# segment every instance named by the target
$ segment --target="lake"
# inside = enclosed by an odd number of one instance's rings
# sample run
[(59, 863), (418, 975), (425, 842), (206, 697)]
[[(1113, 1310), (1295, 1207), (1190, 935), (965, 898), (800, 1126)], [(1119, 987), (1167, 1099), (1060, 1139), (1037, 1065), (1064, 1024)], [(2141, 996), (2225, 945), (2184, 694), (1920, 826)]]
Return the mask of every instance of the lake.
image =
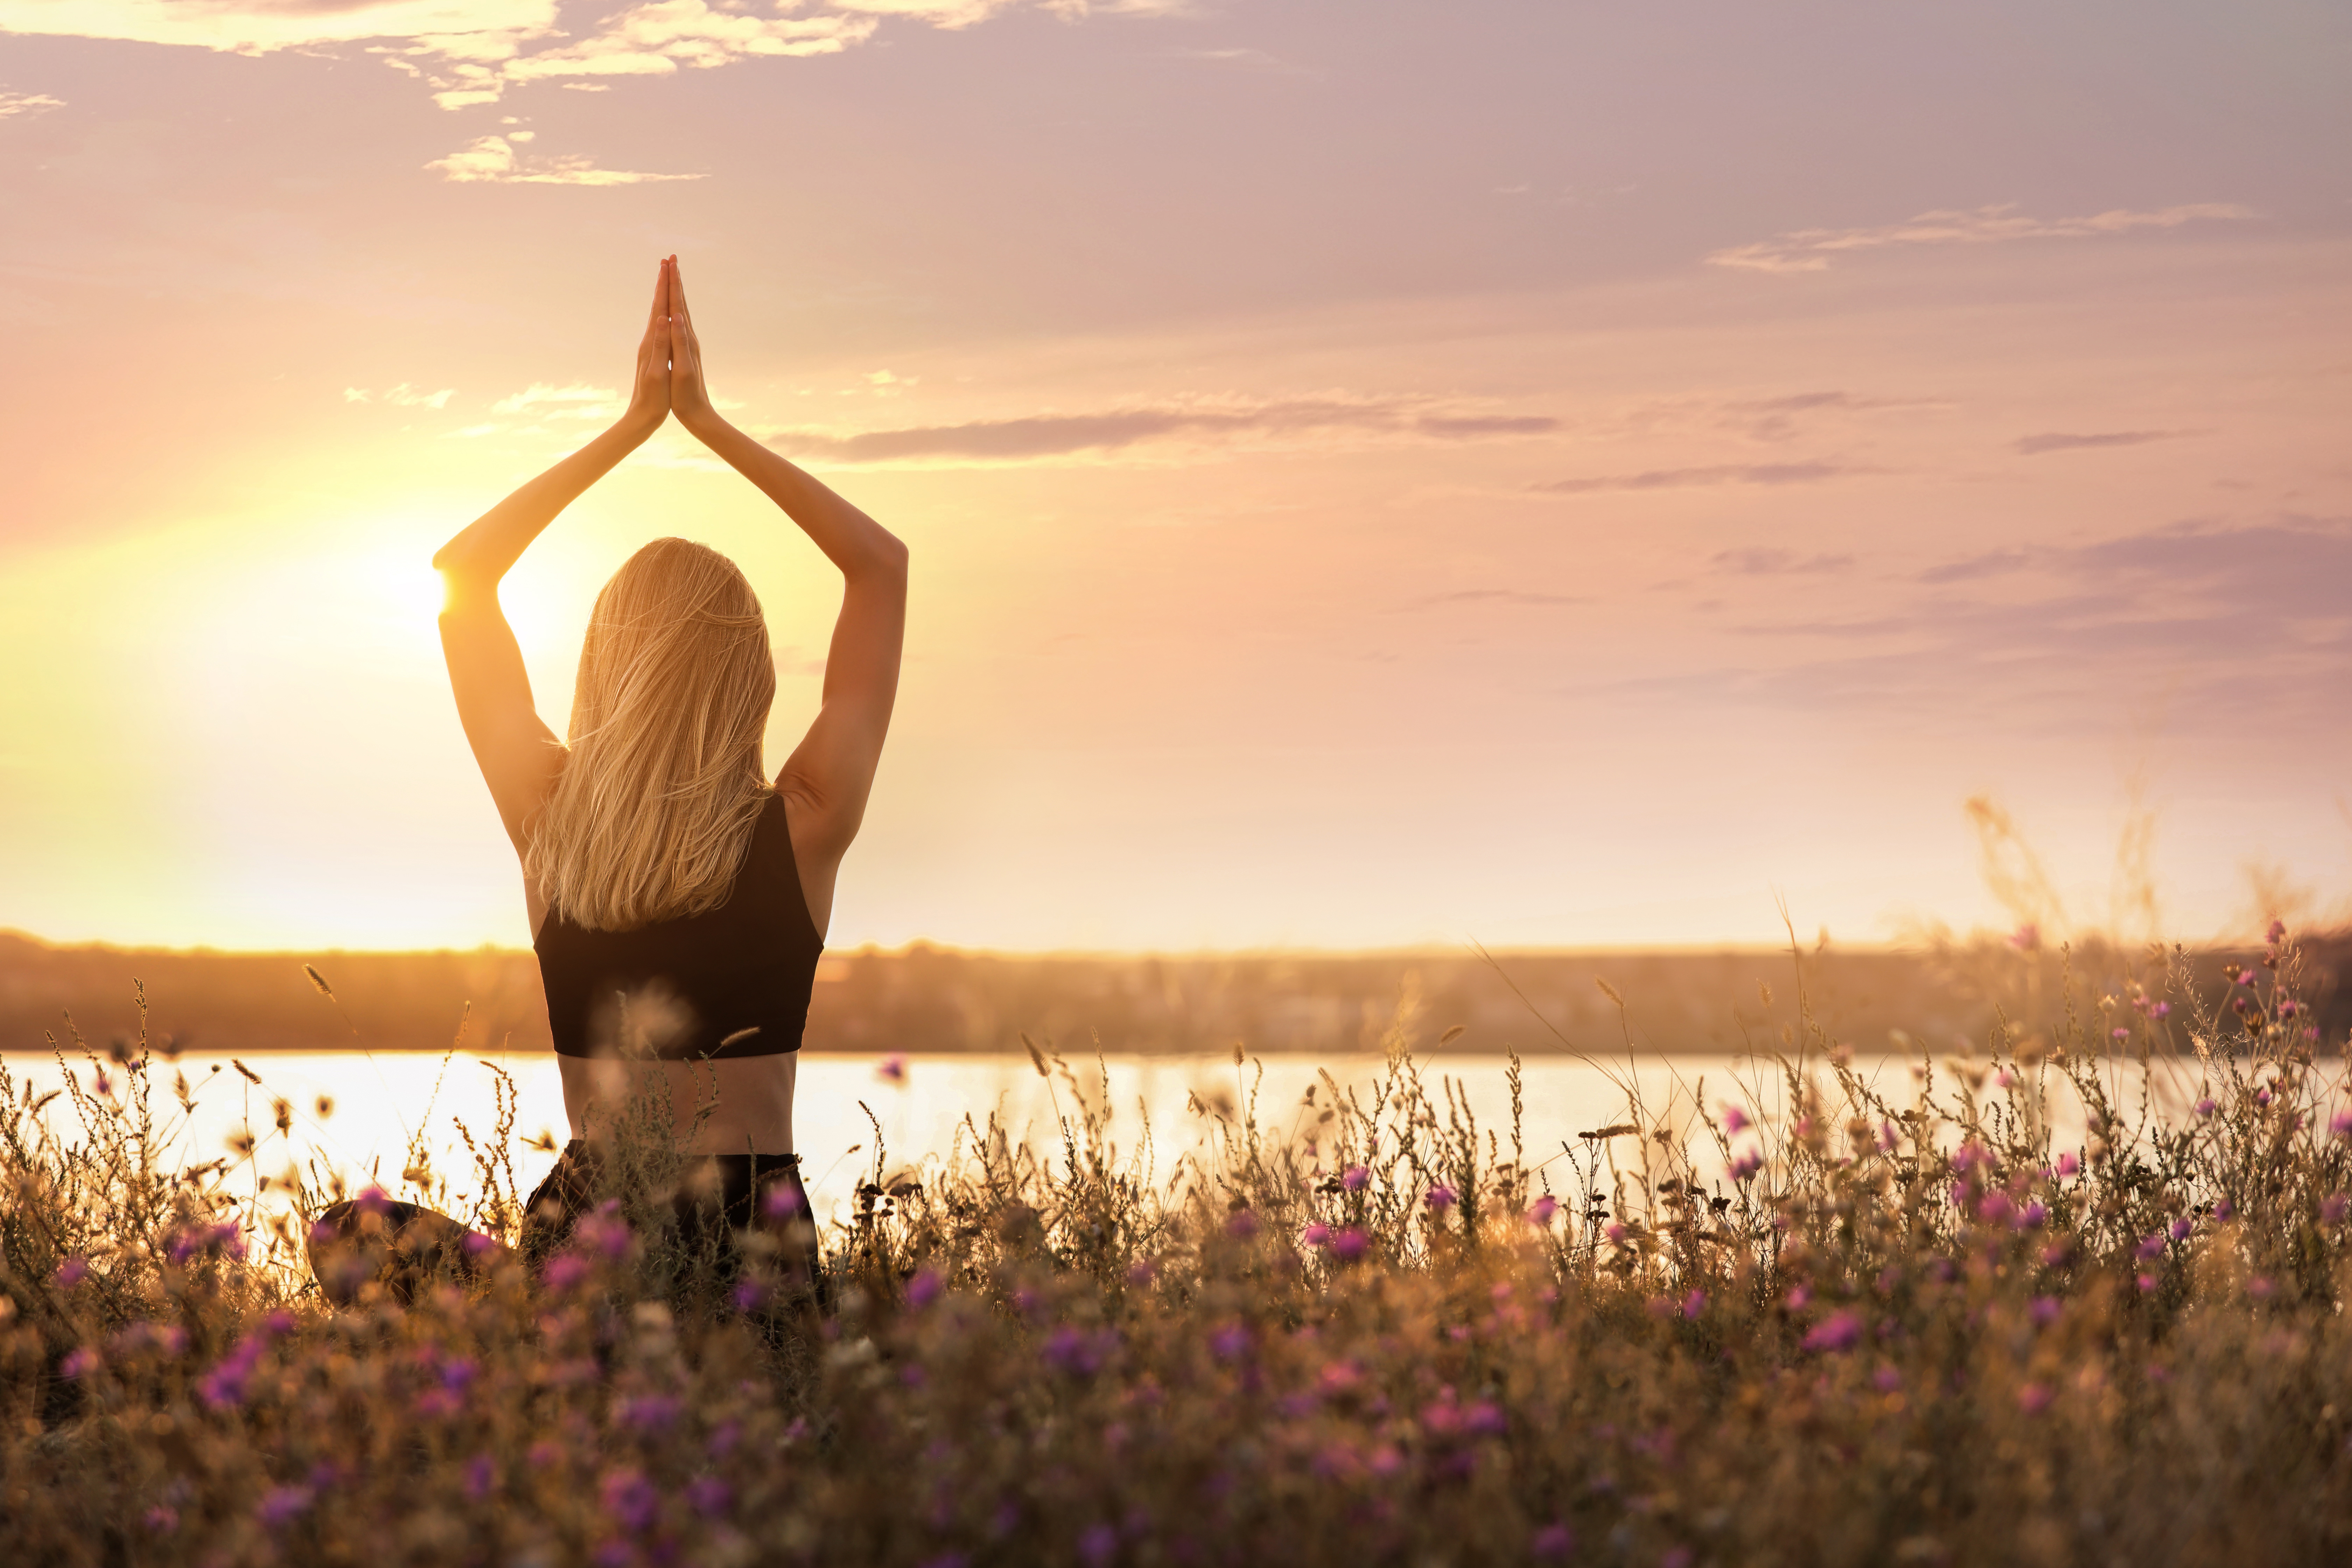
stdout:
[[(1271, 1055), (1238, 1069), (1228, 1056), (1116, 1055), (1068, 1063), (1076, 1082), (1040, 1077), (1026, 1056), (955, 1054), (891, 1058), (804, 1052), (799, 1071), (794, 1125), (813, 1199), (821, 1215), (840, 1213), (872, 1164), (877, 1121), (892, 1171), (948, 1152), (966, 1115), (984, 1127), (992, 1110), (1016, 1137), (1057, 1146), (1059, 1116), (1076, 1114), (1078, 1092), (1098, 1100), (1107, 1070), (1114, 1140), (1124, 1152), (1138, 1150), (1149, 1117), (1155, 1183), (1164, 1186), (1183, 1153), (1203, 1147), (1210, 1122), (1192, 1102), (1234, 1108), (1256, 1079), (1260, 1122), (1280, 1130), (1309, 1131), (1315, 1114), (1300, 1102), (1321, 1066), (1341, 1083), (1366, 1091), (1382, 1068), (1380, 1058)], [(225, 1058), (196, 1053), (154, 1064), (158, 1124), (174, 1129), (177, 1163), (218, 1157), (241, 1127), (266, 1134), (255, 1158), (260, 1174), (278, 1173), (296, 1157), (359, 1184), (373, 1176), (396, 1194), (410, 1135), (421, 1126), (437, 1167), (460, 1186), (472, 1171), (453, 1117), (482, 1139), (493, 1121), (492, 1063), (511, 1074), (520, 1090), (519, 1138), (567, 1134), (555, 1059), (548, 1053), (327, 1052), (261, 1053), (243, 1059), (262, 1081), (251, 1084)], [(1559, 1145), (1589, 1129), (1624, 1120), (1625, 1098), (1615, 1079), (1636, 1081), (1653, 1111), (1685, 1121), (1700, 1084), (1711, 1109), (1728, 1100), (1772, 1114), (1786, 1096), (1773, 1066), (1724, 1057), (1649, 1057), (1631, 1074), (1622, 1058), (1610, 1070), (1555, 1055), (1524, 1062), (1525, 1142), (1530, 1164), (1553, 1161), (1555, 1187), (1567, 1187)], [(1440, 1079), (1454, 1080), (1481, 1127), (1509, 1137), (1506, 1058), (1449, 1055), (1424, 1061), (1424, 1077), (1444, 1117)], [(1912, 1058), (1885, 1057), (1864, 1063), (1864, 1073), (1896, 1105), (1913, 1102)], [(58, 1088), (61, 1068), (53, 1057), (9, 1051), (0, 1058), (20, 1087)], [(2163, 1072), (2162, 1106), (2188, 1103), (2194, 1060)], [(518, 1147), (514, 1165), (526, 1193), (552, 1163), (553, 1154)], [(174, 1070), (186, 1073), (198, 1109), (184, 1123), (170, 1089)], [(272, 1126), (272, 1100), (282, 1095), (293, 1107), (292, 1132), (281, 1137)], [(2067, 1094), (2053, 1109), (2062, 1125), (2080, 1123)], [(86, 1060), (73, 1065), (85, 1088), (94, 1070)], [(332, 1113), (319, 1115), (319, 1097), (331, 1098)]]

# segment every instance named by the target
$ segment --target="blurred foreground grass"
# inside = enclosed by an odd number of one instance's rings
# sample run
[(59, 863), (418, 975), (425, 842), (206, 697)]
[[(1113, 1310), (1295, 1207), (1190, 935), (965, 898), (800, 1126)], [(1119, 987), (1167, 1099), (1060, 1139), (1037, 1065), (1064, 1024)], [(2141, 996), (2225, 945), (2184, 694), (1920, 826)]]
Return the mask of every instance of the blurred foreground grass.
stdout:
[[(1209, 1150), (1155, 1177), (1147, 1131), (1119, 1145), (1085, 1069), (1034, 1051), (1068, 1110), (1059, 1148), (1015, 1147), (992, 1125), (903, 1170), (878, 1152), (857, 1209), (825, 1237), (829, 1315), (770, 1311), (762, 1258), (723, 1289), (658, 1226), (654, 1161), (536, 1281), (520, 1266), (336, 1312), (300, 1265), (300, 1226), (330, 1196), (291, 1172), (267, 1209), (259, 1176), (229, 1159), (182, 1166), (164, 1068), (138, 1040), (90, 1056), (71, 1086), (76, 1132), (0, 1070), (0, 1537), (13, 1563), (2340, 1563), (2352, 1549), (2352, 1333), (2344, 1322), (2352, 1137), (2340, 1039), (2322, 1037), (2297, 990), (2298, 950), (2276, 933), (2223, 995), (2160, 961), (2107, 991), (2064, 989), (2046, 1029), (1996, 1024), (1966, 1057), (1920, 1062), (1899, 1097), (1872, 1088), (1808, 1009), (1779, 1045), (1786, 1113), (1720, 1100), (1671, 1121), (1642, 1101), (1551, 1153), (1474, 1122), (1448, 1083), (1426, 1079), (1400, 1026), (1379, 1086), (1266, 1109), (1246, 1093), (1213, 1108)], [(504, 1128), (469, 1130), (470, 1177), (413, 1164), (406, 1179), (494, 1234), (520, 1221)], [(2185, 1104), (2143, 1080), (2160, 1058), (2187, 1068)]]

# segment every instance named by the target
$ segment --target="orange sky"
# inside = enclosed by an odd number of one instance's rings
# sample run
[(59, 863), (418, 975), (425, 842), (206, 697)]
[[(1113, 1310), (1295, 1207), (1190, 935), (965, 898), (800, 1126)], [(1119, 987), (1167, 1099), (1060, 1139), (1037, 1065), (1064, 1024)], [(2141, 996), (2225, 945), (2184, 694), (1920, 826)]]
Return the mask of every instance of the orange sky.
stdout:
[[(1779, 915), (1857, 941), (2008, 919), (1979, 887), (1962, 800), (1993, 792), (2044, 854), (2069, 927), (2109, 918), (2116, 838), (2135, 784), (2153, 808), (2164, 932), (2201, 938), (2248, 920), (2250, 863), (2332, 905), (2352, 884), (2340, 689), (2352, 641), (2351, 18), (2335, 5), (1606, 5), (871, 0), (854, 5), (0, 0), (0, 923), (58, 938), (235, 946), (521, 942), (516, 875), (446, 696), (425, 559), (446, 535), (615, 412), (654, 257), (676, 249), (692, 278), (715, 393), (910, 542), (917, 568), (901, 713), (835, 920), (835, 944), (928, 939), (1003, 948), (1769, 942)], [(823, 562), (752, 490), (669, 432), (589, 495), (528, 556), (507, 594), (545, 715), (561, 731), (586, 603), (604, 574), (656, 531), (702, 538), (741, 560), (768, 605), (782, 674), (772, 759), (807, 720), (834, 596)]]

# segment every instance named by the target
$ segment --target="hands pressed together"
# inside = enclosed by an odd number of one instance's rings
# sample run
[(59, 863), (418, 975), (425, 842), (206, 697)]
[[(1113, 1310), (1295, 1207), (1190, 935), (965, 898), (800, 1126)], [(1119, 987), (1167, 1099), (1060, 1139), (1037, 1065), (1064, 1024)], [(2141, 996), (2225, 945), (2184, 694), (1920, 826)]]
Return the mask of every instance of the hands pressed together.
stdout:
[(717, 419), (705, 386), (699, 350), (675, 255), (661, 261), (651, 312), (637, 356), (632, 395), (625, 422), (649, 436), (671, 414), (698, 437)]

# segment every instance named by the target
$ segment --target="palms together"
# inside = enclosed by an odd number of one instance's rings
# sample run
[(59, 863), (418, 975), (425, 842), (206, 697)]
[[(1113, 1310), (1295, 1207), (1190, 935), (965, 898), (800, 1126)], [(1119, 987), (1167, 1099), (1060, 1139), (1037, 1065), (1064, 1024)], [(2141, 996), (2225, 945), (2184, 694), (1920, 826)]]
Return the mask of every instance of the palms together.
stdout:
[(700, 356), (677, 259), (674, 255), (661, 261), (649, 320), (637, 355), (628, 418), (650, 432), (673, 413), (692, 431), (713, 413), (704, 384)]

